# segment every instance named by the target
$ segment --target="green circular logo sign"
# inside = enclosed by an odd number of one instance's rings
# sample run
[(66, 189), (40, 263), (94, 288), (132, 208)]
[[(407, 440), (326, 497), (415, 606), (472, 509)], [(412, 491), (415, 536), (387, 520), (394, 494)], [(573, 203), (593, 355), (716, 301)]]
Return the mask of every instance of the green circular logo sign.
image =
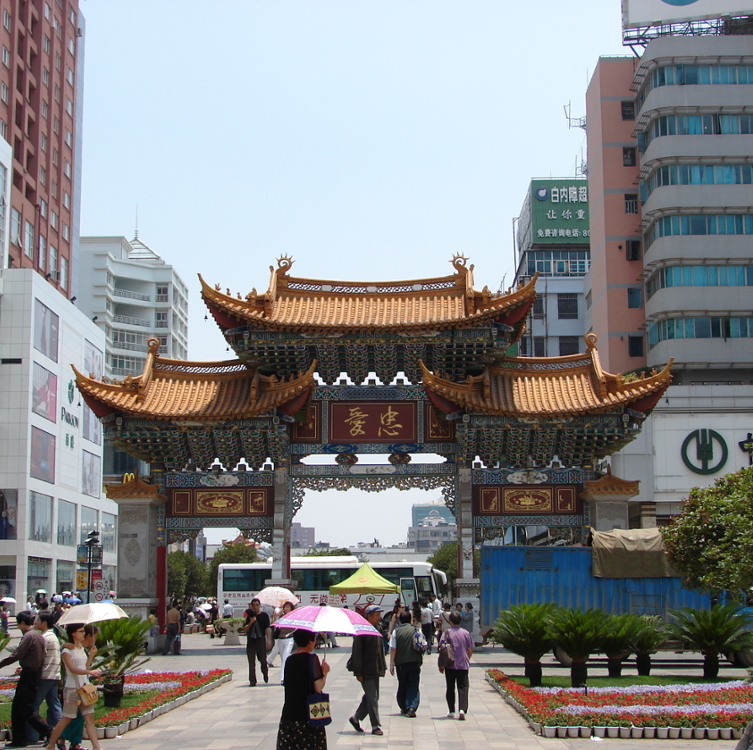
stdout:
[(702, 475), (709, 475), (718, 472), (726, 463), (728, 456), (728, 447), (723, 437), (717, 431), (706, 429), (699, 429), (688, 434), (682, 444), (681, 457), (686, 467), (693, 472)]

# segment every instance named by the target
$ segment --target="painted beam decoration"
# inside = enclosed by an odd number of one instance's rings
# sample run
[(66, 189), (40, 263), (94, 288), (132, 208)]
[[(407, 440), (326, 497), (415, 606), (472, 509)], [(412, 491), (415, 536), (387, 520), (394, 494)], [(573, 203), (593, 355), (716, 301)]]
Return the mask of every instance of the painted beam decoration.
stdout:
[(178, 517), (183, 516), (225, 518), (256, 516), (273, 516), (273, 505), (271, 497), (271, 488), (259, 487), (234, 487), (232, 488), (200, 489), (196, 488), (166, 489), (168, 500), (166, 511), (167, 517)]
[(583, 514), (582, 501), (578, 498), (582, 488), (577, 485), (566, 486), (558, 485), (515, 486), (493, 485), (473, 485), (473, 506), (474, 514), (482, 516), (507, 515), (511, 516), (532, 515), (564, 515)]

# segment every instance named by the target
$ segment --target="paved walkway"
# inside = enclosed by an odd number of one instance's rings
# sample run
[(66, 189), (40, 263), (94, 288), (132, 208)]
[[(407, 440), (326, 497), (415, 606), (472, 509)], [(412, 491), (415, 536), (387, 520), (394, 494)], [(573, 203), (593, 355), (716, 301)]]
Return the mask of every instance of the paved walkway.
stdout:
[[(416, 719), (401, 716), (395, 701), (396, 680), (388, 675), (381, 682), (380, 710), (385, 734), (381, 737), (369, 735), (367, 719), (363, 724), (367, 732), (361, 735), (355, 733), (348, 721), (361, 698), (360, 685), (344, 667), (350, 652), (350, 638), (341, 638), (341, 648), (324, 651), (332, 667), (326, 685), (332, 701), (333, 722), (327, 729), (328, 747), (352, 750), (375, 748), (413, 748), (424, 750), (581, 750), (594, 746), (590, 739), (547, 739), (533, 734), (521, 716), (506, 704), (484, 679), (485, 668), (496, 667), (513, 674), (522, 674), (521, 660), (499, 648), (487, 647), (474, 654), (470, 676), (470, 710), (465, 723), (445, 718), (444, 677), (436, 671), (435, 655), (425, 658), (421, 679), (421, 704)], [(224, 646), (220, 640), (203, 635), (191, 635), (183, 637), (183, 653), (179, 656), (155, 656), (145, 667), (155, 671), (224, 668), (233, 669), (235, 673), (232, 681), (116, 740), (101, 740), (103, 747), (112, 750), (222, 750), (229, 748), (274, 750), (278, 723), (283, 701), (283, 689), (279, 684), (279, 667), (270, 670), (270, 683), (251, 688), (247, 684), (247, 665), (244, 646)], [(660, 744), (668, 750), (704, 750), (708, 747), (734, 748), (736, 741), (682, 740), (633, 740), (605, 739), (603, 747), (608, 744), (617, 750), (646, 750)], [(655, 672), (701, 674), (701, 661), (698, 657), (662, 654)], [(550, 657), (545, 663), (545, 672), (568, 673)], [(746, 675), (743, 669), (723, 668), (722, 675), (738, 677)], [(598, 662), (590, 670), (592, 674), (606, 674), (605, 667)], [(10, 674), (13, 670), (8, 666), (1, 673)]]

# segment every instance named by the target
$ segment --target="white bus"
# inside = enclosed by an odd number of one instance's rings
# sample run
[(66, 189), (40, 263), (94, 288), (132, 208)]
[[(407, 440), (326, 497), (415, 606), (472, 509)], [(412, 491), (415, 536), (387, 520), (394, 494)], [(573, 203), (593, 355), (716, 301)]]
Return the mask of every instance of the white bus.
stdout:
[[(296, 594), (303, 605), (326, 603), (333, 606), (347, 606), (352, 609), (361, 609), (373, 603), (379, 604), (386, 610), (391, 610), (399, 594), (358, 594), (334, 595), (329, 593), (329, 587), (344, 580), (354, 573), (363, 563), (354, 556), (291, 557), (291, 576), (297, 583)], [(433, 568), (428, 562), (370, 562), (371, 567), (383, 577), (401, 588), (400, 598), (410, 605), (416, 600), (428, 597), (432, 593), (441, 599), (446, 587), (447, 579), (444, 573)], [(271, 577), (271, 562), (221, 564), (218, 569), (218, 600), (221, 604), (226, 598), (233, 606), (235, 615), (240, 616), (257, 593), (265, 587), (265, 581)]]

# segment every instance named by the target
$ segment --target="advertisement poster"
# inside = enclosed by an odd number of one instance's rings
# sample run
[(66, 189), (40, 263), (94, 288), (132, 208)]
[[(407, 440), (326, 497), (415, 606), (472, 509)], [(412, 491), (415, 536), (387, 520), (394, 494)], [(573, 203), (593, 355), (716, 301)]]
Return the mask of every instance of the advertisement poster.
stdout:
[(59, 317), (37, 299), (35, 299), (34, 324), (34, 348), (57, 363), (58, 360), (59, 326)]
[[(84, 359), (84, 373), (93, 377), (98, 380), (101, 380), (103, 376), (103, 353), (96, 347), (87, 340), (85, 340)], [(83, 407), (83, 437), (96, 445), (101, 445), (102, 441), (102, 425), (90, 408), (84, 404)]]
[(57, 377), (39, 364), (34, 361), (33, 374), (32, 407), (33, 412), (53, 422), (56, 422), (57, 402)]
[(101, 488), (101, 461), (100, 457), (90, 453), (87, 451), (83, 451), (82, 464), (82, 493), (97, 498), (100, 496)]
[(38, 428), (32, 426), (31, 445), (31, 460), (30, 473), (32, 477), (51, 483), (55, 482), (55, 437)]

